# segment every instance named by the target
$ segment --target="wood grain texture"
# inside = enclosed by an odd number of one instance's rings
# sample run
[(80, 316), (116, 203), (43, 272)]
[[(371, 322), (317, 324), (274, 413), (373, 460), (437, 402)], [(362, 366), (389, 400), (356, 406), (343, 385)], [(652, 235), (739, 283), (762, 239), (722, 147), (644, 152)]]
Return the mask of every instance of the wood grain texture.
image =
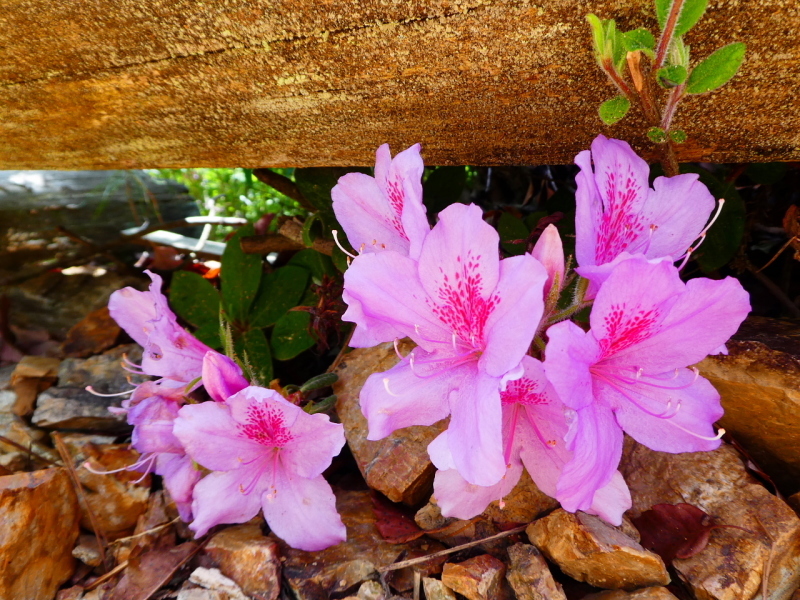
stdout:
[[(649, 148), (639, 114), (612, 128), (603, 126), (595, 114), (598, 103), (614, 94), (592, 59), (586, 13), (615, 18), (624, 29), (655, 25), (650, 1), (505, 0), (95, 0), (91, 2), (52, 2), (48, 0), (6, 0), (0, 12), (0, 168), (98, 169), (195, 166), (303, 166), (372, 164), (376, 146), (387, 141), (397, 150), (420, 140), (428, 164), (502, 164), (567, 163), (600, 132), (628, 139), (641, 149)], [(800, 102), (796, 93), (800, 61), (800, 4), (794, 0), (711, 0), (708, 16), (687, 36), (695, 61), (730, 41), (746, 41), (749, 50), (742, 70), (727, 87), (683, 103), (675, 124), (688, 130), (691, 139), (679, 149), (681, 160), (758, 161), (800, 160)]]

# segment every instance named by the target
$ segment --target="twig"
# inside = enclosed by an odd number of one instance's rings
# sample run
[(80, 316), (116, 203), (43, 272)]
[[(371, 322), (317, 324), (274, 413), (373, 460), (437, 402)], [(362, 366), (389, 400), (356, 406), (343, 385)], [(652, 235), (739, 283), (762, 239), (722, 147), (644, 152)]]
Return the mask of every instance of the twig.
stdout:
[(494, 535), (440, 551), (426, 556), (407, 560), (391, 564), (377, 569), (379, 573), (383, 573), (404, 568), (429, 561), (436, 558), (447, 555), (488, 542), (503, 538), (523, 531), (529, 526), (526, 524)]
[(800, 308), (792, 302), (792, 300), (781, 290), (779, 286), (762, 273), (754, 268), (752, 265), (748, 264), (747, 269), (759, 282), (763, 284), (766, 289), (775, 297), (794, 318), (800, 318)]
[(168, 527), (182, 519), (180, 517), (176, 517), (176, 518), (166, 523), (164, 523), (153, 528), (127, 537), (119, 538), (111, 542), (110, 542), (109, 546), (125, 542), (154, 533)]
[(290, 179), (270, 169), (265, 168), (253, 169), (253, 174), (258, 180), (262, 182), (288, 197), (297, 201), (302, 207), (310, 212), (317, 212), (317, 210), (304, 196), (297, 185)]
[(792, 243), (798, 240), (798, 236), (792, 236), (780, 249), (766, 264), (759, 268), (756, 272), (760, 273), (762, 271), (772, 264)]
[(32, 449), (24, 446), (0, 434), (0, 442), (5, 443), (14, 447), (28, 454), (33, 458), (35, 458), (44, 463), (53, 466), (62, 466), (57, 463), (38, 454), (32, 451)]
[(654, 67), (655, 71), (664, 65), (670, 45), (673, 39), (674, 31), (684, 4), (684, 0), (673, 0), (668, 17), (665, 23), (664, 28), (656, 46)]
[(128, 559), (119, 564), (109, 571), (99, 577), (93, 582), (85, 587), (83, 591), (88, 592), (94, 589), (100, 585), (104, 583), (123, 570), (128, 566)]
[(76, 492), (83, 501), (88, 516), (98, 542), (102, 562), (105, 568), (108, 568), (107, 561), (107, 556), (105, 550), (108, 543), (102, 530), (99, 526), (93, 511), (84, 493), (83, 488), (73, 464), (72, 459), (63, 441), (59, 432), (53, 432), (52, 437), (73, 482)]

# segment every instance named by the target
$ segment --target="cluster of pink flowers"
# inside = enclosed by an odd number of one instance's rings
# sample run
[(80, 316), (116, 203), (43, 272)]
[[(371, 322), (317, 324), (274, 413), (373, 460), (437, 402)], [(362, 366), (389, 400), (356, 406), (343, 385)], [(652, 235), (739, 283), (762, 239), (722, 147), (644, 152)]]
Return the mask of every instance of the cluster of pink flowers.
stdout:
[[(590, 150), (578, 154), (576, 233), (577, 280), (566, 271), (561, 241), (555, 226), (549, 225), (530, 254), (500, 259), (498, 233), (484, 221), (480, 207), (455, 204), (442, 211), (431, 229), (421, 197), (422, 161), (418, 144), (391, 158), (387, 145), (378, 150), (374, 178), (356, 173), (344, 176), (332, 192), (334, 211), (357, 253), (345, 274), (344, 300), (349, 307), (343, 318), (355, 324), (351, 346), (366, 347), (407, 337), (418, 346), (389, 371), (370, 375), (359, 396), (372, 441), (406, 426), (432, 424), (449, 416), (449, 427), (427, 447), (437, 471), (433, 490), (444, 515), (470, 519), (510, 492), (525, 468), (541, 490), (557, 499), (567, 511), (584, 510), (618, 525), (632, 500), (618, 469), (624, 432), (652, 449), (675, 453), (716, 449), (721, 442), (713, 424), (723, 415), (717, 391), (690, 366), (712, 353), (719, 353), (749, 312), (748, 296), (736, 279), (693, 279), (684, 284), (674, 263), (684, 261), (705, 235), (716, 202), (694, 173), (657, 179), (650, 188), (648, 165), (624, 142), (599, 136)], [(588, 330), (567, 319), (570, 315), (592, 305)], [(569, 283), (574, 300), (566, 309), (558, 300)]]
[[(322, 414), (308, 414), (273, 390), (249, 385), (236, 362), (206, 346), (180, 327), (161, 291), (161, 277), (148, 272), (153, 283), (146, 293), (128, 287), (113, 293), (109, 303), (110, 314), (144, 350), (141, 365), (129, 365), (130, 369), (160, 378), (139, 384), (122, 406), (133, 429), (132, 444), (143, 456), (134, 467), (160, 474), (182, 517), (199, 537), (219, 523), (243, 523), (262, 511), (273, 532), (294, 547), (306, 550), (319, 550), (343, 541), (347, 532), (336, 510), (334, 493), (321, 474), (345, 444), (343, 428)], [(212, 400), (198, 403), (190, 394), (202, 385)]]

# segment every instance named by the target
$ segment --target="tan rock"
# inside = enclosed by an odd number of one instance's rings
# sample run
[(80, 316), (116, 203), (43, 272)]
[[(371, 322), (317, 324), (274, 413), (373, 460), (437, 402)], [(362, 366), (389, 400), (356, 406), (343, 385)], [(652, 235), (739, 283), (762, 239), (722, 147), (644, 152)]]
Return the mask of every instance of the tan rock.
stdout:
[[(447, 426), (443, 421), (429, 427), (415, 426), (396, 431), (385, 439), (374, 441), (367, 440), (367, 423), (360, 409), (359, 394), (364, 383), (371, 374), (388, 370), (399, 361), (392, 343), (386, 343), (370, 349), (356, 349), (346, 355), (336, 372), (340, 380), (332, 387), (338, 399), (336, 409), (344, 428), (348, 444), (368, 485), (386, 495), (390, 500), (411, 505), (419, 504), (430, 495), (435, 470), (427, 454), (427, 446)], [(404, 355), (413, 348), (413, 344), (404, 340), (400, 345), (400, 350)]]
[[(433, 500), (418, 511), (415, 516), (415, 520), (419, 527), (429, 532), (428, 536), (441, 542), (447, 546), (451, 547), (490, 537), (500, 531), (498, 525), (483, 516), (468, 520), (443, 517), (438, 506)], [(480, 545), (479, 549), (498, 558), (504, 558), (505, 547), (514, 542), (509, 538), (501, 538)]]
[(37, 356), (25, 356), (17, 365), (11, 377), (11, 385), (16, 395), (16, 400), (12, 410), (15, 415), (26, 416), (32, 413), (38, 394), (53, 385), (57, 379), (60, 360), (56, 358)]
[[(16, 446), (0, 440), (0, 466), (11, 471), (29, 469), (31, 465), (35, 467), (44, 468), (49, 464), (37, 457), (41, 457), (50, 461), (58, 461), (58, 455), (49, 447), (44, 444), (48, 437), (46, 433), (38, 429), (28, 426), (22, 418), (14, 414), (8, 413), (0, 413), (0, 435), (16, 443)], [(31, 451), (21, 451), (20, 446)]]
[(518, 543), (508, 548), (509, 565), (506, 577), (516, 595), (517, 600), (567, 600), (560, 584), (555, 581), (545, 560), (537, 548), (532, 545)]
[(240, 587), (233, 581), (225, 576), (217, 569), (212, 568), (198, 567), (190, 574), (189, 581), (208, 590), (217, 592), (220, 596), (220, 600), (248, 600)]
[[(377, 576), (377, 568), (389, 565), (399, 560), (434, 553), (444, 548), (440, 543), (423, 538), (404, 544), (390, 544), (382, 539), (375, 525), (375, 518), (369, 492), (335, 490), (337, 498), (337, 508), (347, 529), (347, 541), (319, 552), (306, 552), (288, 547), (282, 540), (277, 540), (285, 557), (283, 573), (298, 598), (320, 598), (319, 594), (343, 594), (358, 584)], [(424, 577), (441, 571), (443, 558), (392, 572), (398, 579), (393, 578), (389, 581), (392, 586), (406, 587), (408, 580), (413, 581), (413, 570), (417, 571)]]
[(275, 600), (280, 595), (281, 581), (280, 551), (275, 541), (263, 535), (259, 525), (248, 523), (227, 528), (214, 535), (204, 549), (204, 553), (211, 558), (222, 574), (236, 582), (248, 596), (256, 597), (260, 600)]
[(359, 600), (387, 600), (384, 590), (380, 583), (376, 581), (365, 581), (359, 588), (356, 598)]
[[(94, 469), (100, 471), (112, 471), (134, 464), (141, 456), (126, 444), (96, 443), (99, 437), (79, 434), (69, 434), (61, 436), (71, 456), (79, 478), (83, 486), (85, 498), (91, 508), (98, 525), (106, 536), (111, 540), (130, 534), (135, 526), (139, 517), (147, 510), (150, 491), (150, 475), (143, 477), (140, 472), (124, 470), (116, 473), (106, 474), (92, 473), (81, 465), (88, 460)], [(88, 531), (93, 530), (91, 521), (81, 497), (81, 526)]]
[[(800, 346), (795, 335), (787, 335), (775, 329), (788, 329), (783, 322), (766, 319), (751, 318), (743, 325), (745, 341), (732, 341), (727, 344), (729, 355), (711, 356), (697, 365), (702, 375), (711, 381), (720, 394), (725, 413), (720, 423), (747, 451), (758, 464), (789, 494), (800, 491)], [(788, 331), (793, 334), (796, 327)]]
[(72, 555), (85, 564), (92, 567), (98, 567), (102, 562), (102, 558), (96, 536), (92, 535), (83, 534), (79, 536), (78, 544), (72, 549)]
[(422, 579), (422, 583), (426, 600), (456, 600), (455, 593), (441, 581), (433, 578), (426, 577)]
[(667, 588), (660, 586), (654, 586), (641, 589), (632, 592), (628, 592), (621, 590), (611, 590), (587, 595), (581, 600), (678, 600)]
[(75, 562), (71, 552), (79, 531), (78, 503), (66, 469), (57, 468), (0, 477), (0, 522), (2, 526), (0, 537), (0, 597), (4, 600), (53, 600), (58, 589), (73, 574)]
[(65, 589), (59, 590), (56, 596), (56, 600), (81, 600), (83, 597), (83, 593), (84, 587), (76, 585)]
[(512, 598), (511, 592), (505, 579), (506, 566), (503, 562), (488, 554), (483, 554), (460, 563), (445, 563), (442, 573), (442, 583), (449, 588), (471, 600), (500, 600), (506, 598)]
[(662, 560), (655, 554), (646, 550), (634, 540), (597, 517), (579, 512), (574, 514), (558, 509), (548, 516), (533, 523), (526, 530), (529, 539), (550, 560), (558, 565), (566, 574), (579, 581), (603, 588), (632, 590), (639, 587), (666, 584), (671, 581)]
[(736, 525), (749, 530), (753, 534), (731, 529), (712, 531), (708, 546), (692, 558), (674, 561), (675, 570), (688, 583), (700, 600), (748, 600), (760, 594), (764, 568), (771, 556), (768, 600), (787, 600), (800, 584), (800, 519), (786, 503), (771, 494), (748, 473), (739, 455), (732, 447), (725, 445), (713, 452), (688, 453), (674, 455), (652, 451), (627, 438), (620, 468), (631, 490), (633, 506), (629, 514), (636, 516), (654, 504), (687, 502), (701, 508), (714, 518), (717, 523)]

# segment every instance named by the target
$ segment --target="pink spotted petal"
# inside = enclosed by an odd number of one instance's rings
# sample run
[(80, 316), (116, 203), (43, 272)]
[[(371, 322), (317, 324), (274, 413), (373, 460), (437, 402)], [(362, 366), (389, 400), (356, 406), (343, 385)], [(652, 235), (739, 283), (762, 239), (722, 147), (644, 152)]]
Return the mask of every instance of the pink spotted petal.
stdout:
[(190, 527), (197, 538), (202, 537), (213, 527), (220, 524), (243, 523), (256, 516), (261, 508), (261, 489), (257, 488), (246, 493), (242, 493), (242, 482), (259, 476), (259, 466), (255, 465), (234, 471), (222, 472), (212, 472), (194, 486), (192, 509), (195, 518)]
[(576, 259), (579, 265), (584, 266), (597, 264), (595, 256), (597, 247), (598, 228), (603, 210), (603, 205), (594, 175), (591, 153), (588, 149), (579, 153), (575, 159), (575, 163), (580, 169), (576, 176)]
[(204, 356), (202, 370), (202, 382), (209, 395), (216, 401), (223, 402), (229, 397), (248, 386), (248, 382), (244, 377), (241, 369), (231, 358), (214, 351), (210, 351)]
[(178, 415), (179, 407), (176, 403), (158, 396), (151, 396), (131, 408), (128, 413), (128, 423), (135, 426), (132, 436), (132, 444), (136, 450), (143, 454), (152, 452), (159, 453), (184, 453), (183, 447), (173, 433), (174, 421)]
[(624, 387), (617, 383), (616, 390), (605, 384), (602, 393), (607, 402), (615, 407), (615, 416), (622, 429), (639, 442), (654, 450), (671, 453), (692, 452), (713, 450), (720, 446), (713, 423), (720, 419), (723, 414), (719, 394), (709, 381), (688, 369), (681, 369), (676, 373), (666, 373), (658, 377), (643, 375), (637, 379), (635, 384)]
[(519, 462), (510, 467), (499, 482), (491, 486), (481, 487), (469, 483), (454, 469), (436, 472), (434, 483), (434, 496), (443, 516), (464, 519), (470, 519), (482, 513), (492, 501), (499, 500), (509, 494), (521, 477), (523, 467)]
[(598, 360), (601, 351), (594, 338), (570, 321), (565, 321), (550, 327), (546, 332), (549, 339), (545, 352), (544, 368), (548, 378), (552, 383), (560, 399), (569, 407), (577, 410), (590, 405), (593, 400), (592, 376), (588, 368)]
[[(622, 252), (611, 262), (600, 265), (593, 265), (577, 267), (575, 270), (581, 277), (588, 279), (590, 283), (584, 298), (586, 300), (593, 300), (597, 295), (600, 288), (617, 266), (621, 263), (633, 258), (644, 256), (640, 254), (635, 255), (627, 252)], [(672, 257), (667, 256), (646, 260), (651, 264), (657, 264), (661, 262), (673, 263)]]
[(215, 471), (228, 471), (242, 467), (245, 463), (249, 464), (263, 456), (263, 447), (240, 434), (239, 424), (232, 418), (228, 405), (216, 402), (204, 402), (199, 404), (190, 404), (181, 408), (174, 424), (174, 433), (190, 456), (199, 464), (208, 469)]
[(546, 298), (555, 282), (558, 282), (559, 289), (564, 282), (565, 274), (565, 262), (562, 242), (557, 228), (552, 223), (545, 228), (530, 254), (544, 266), (547, 273), (547, 279), (544, 289), (544, 297)]
[(382, 439), (398, 429), (414, 425), (430, 425), (446, 417), (450, 410), (448, 399), (451, 390), (463, 386), (463, 380), (468, 375), (470, 367), (464, 366), (448, 369), (447, 362), (442, 363), (436, 362), (438, 355), (416, 348), (412, 351), (416, 366), (412, 367), (411, 360), (408, 358), (387, 371), (370, 375), (360, 392), (360, 404), (369, 426), (368, 440)]
[(640, 250), (649, 258), (670, 256), (674, 260), (680, 259), (689, 247), (699, 236), (716, 205), (715, 199), (706, 186), (699, 181), (699, 174), (688, 173), (670, 177), (657, 177), (654, 182), (654, 189), (649, 192), (647, 203), (644, 213), (647, 221), (657, 226), (648, 244)]
[(547, 278), (547, 272), (537, 260), (528, 254), (504, 259), (500, 263), (500, 276), (495, 293), (497, 300), (496, 305), (486, 321), (485, 332), (486, 345), (478, 364), (490, 375), (500, 377), (516, 367), (528, 350), (543, 314), (543, 288)]
[(270, 489), (262, 492), (261, 499), (264, 515), (272, 531), (292, 547), (307, 551), (318, 551), (345, 541), (347, 536), (345, 527), (336, 509), (336, 499), (330, 486), (321, 475), (310, 479), (304, 478), (279, 468), (276, 472), (274, 490)]
[(610, 409), (594, 403), (578, 411), (571, 426), (567, 441), (568, 447), (573, 453), (573, 459), (565, 465), (557, 486), (557, 498), (565, 510), (572, 512), (590, 509), (596, 492), (610, 482), (620, 461), (622, 450), (623, 434)]
[(143, 292), (130, 287), (126, 287), (111, 293), (108, 306), (110, 314), (119, 326), (123, 328), (128, 335), (142, 347), (146, 346), (149, 336), (152, 331), (151, 321), (155, 319), (156, 313), (155, 305), (151, 296), (151, 292)]
[(188, 522), (192, 520), (191, 508), (194, 488), (201, 477), (201, 473), (195, 466), (189, 455), (164, 453), (159, 455), (156, 460), (155, 472), (163, 477), (165, 486), (175, 502), (182, 520)]
[(489, 486), (498, 482), (506, 472), (506, 466), (503, 455), (502, 434), (502, 412), (500, 400), (499, 379), (487, 375), (473, 368), (450, 393), (450, 406), (451, 416), (447, 438), (455, 467), (464, 479), (476, 485)]

